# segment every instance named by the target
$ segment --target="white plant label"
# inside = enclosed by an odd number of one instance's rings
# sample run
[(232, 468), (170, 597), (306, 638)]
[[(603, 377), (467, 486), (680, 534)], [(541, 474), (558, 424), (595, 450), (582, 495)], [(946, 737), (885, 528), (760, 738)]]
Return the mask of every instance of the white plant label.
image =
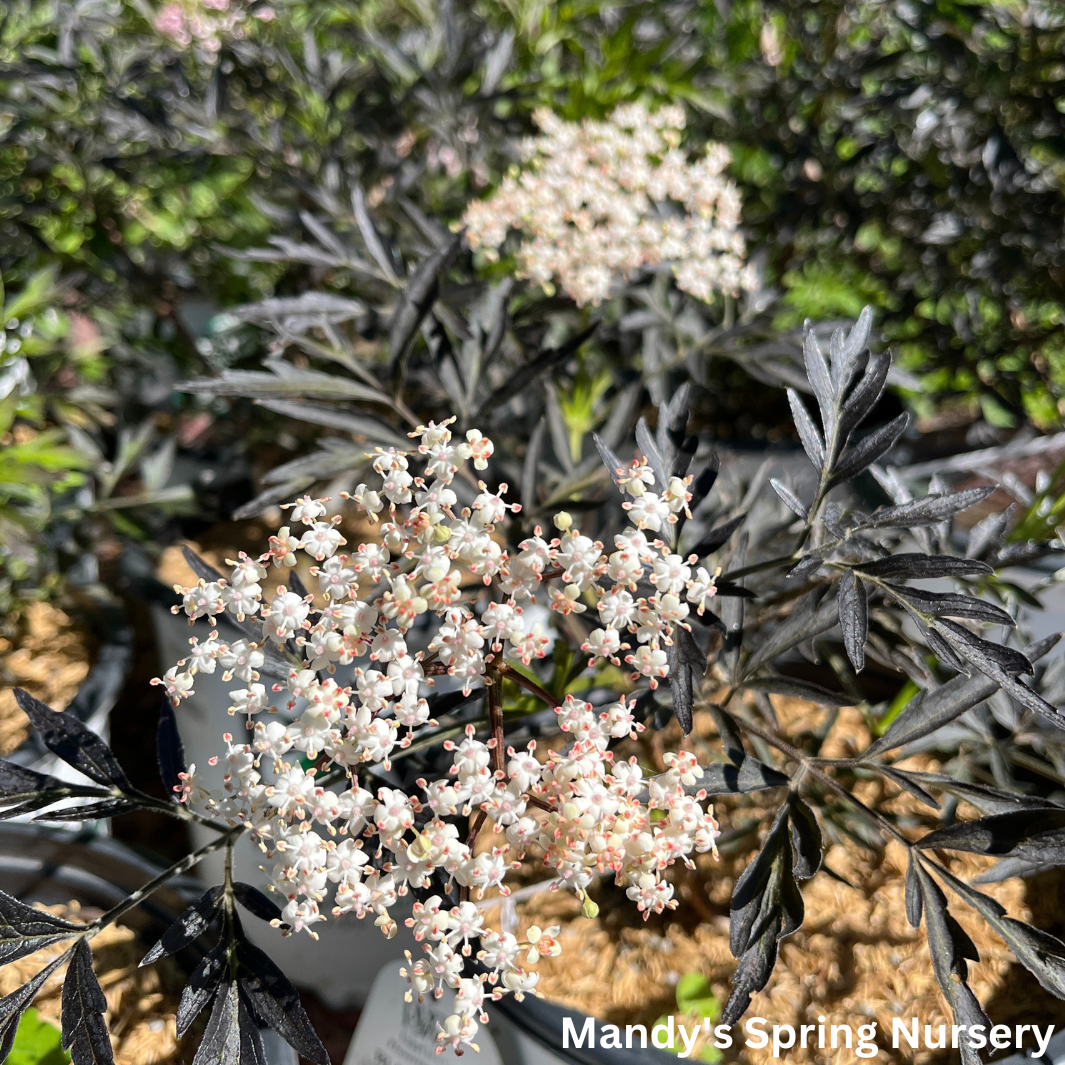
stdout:
[[(406, 1002), (404, 996), (410, 985), (399, 973), (400, 965), (393, 962), (382, 969), (375, 980), (344, 1061), (344, 1065), (436, 1065), (449, 1060), (458, 1060), (453, 1049), (449, 1047), (441, 1054), (436, 1054), (438, 1025), (453, 1011), (451, 1000), (454, 994), (448, 990), (440, 1000), (429, 997), (421, 1001)], [(466, 1060), (476, 1058), (476, 1065), (504, 1065), (486, 1026), (482, 1026), (475, 1037), (481, 1053), (464, 1055)]]

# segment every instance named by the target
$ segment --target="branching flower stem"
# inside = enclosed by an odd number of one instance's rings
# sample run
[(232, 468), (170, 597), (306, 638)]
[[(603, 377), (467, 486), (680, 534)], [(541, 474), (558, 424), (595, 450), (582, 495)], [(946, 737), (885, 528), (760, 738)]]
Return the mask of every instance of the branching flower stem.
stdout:
[(550, 707), (557, 707), (561, 705), (563, 700), (558, 699), (522, 673), (505, 662), (500, 662), (498, 666), (498, 672), (501, 677), (506, 677), (538, 698)]

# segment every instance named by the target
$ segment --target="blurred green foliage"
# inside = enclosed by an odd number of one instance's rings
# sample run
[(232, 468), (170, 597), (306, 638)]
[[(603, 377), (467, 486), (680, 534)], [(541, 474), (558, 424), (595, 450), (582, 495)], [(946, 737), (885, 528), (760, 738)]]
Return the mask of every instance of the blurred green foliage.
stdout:
[(19, 1020), (8, 1060), (12, 1065), (67, 1065), (71, 1056), (62, 1048), (60, 1030), (54, 1025), (40, 1018), (37, 1011), (31, 1008), (24, 1012)]

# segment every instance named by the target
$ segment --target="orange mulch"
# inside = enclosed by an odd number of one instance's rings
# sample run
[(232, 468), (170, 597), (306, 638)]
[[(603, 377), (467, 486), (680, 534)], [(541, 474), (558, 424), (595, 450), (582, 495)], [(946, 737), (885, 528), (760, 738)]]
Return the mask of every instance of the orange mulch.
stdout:
[(54, 709), (63, 709), (69, 703), (88, 674), (91, 664), (90, 643), (84, 631), (75, 626), (70, 617), (55, 606), (42, 602), (33, 602), (25, 610), (25, 634), (20, 638), (0, 639), (0, 754), (8, 754), (17, 748), (30, 734), (29, 721), (16, 704), (13, 689), (20, 686)]

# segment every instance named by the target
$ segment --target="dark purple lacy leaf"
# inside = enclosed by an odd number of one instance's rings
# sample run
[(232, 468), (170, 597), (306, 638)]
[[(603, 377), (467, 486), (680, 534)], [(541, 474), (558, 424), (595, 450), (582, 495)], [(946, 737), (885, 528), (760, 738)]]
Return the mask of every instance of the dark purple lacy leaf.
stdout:
[(673, 457), (670, 473), (674, 477), (685, 477), (698, 449), (699, 439), (696, 435), (685, 436), (677, 448)]
[(688, 421), (692, 385), (689, 381), (685, 381), (679, 387), (664, 408), (660, 407), (656, 434), (658, 447), (664, 458), (671, 460), (675, 457), (674, 453), (680, 450), (686, 438), (686, 429)]
[(703, 775), (693, 787), (697, 790), (705, 790), (708, 795), (740, 794), (786, 786), (791, 780), (784, 774), (770, 767), (753, 757), (747, 755), (738, 767), (724, 763), (713, 763), (703, 768)]
[(868, 361), (865, 373), (846, 400), (839, 422), (840, 437), (845, 439), (874, 409), (883, 392), (891, 364), (890, 356), (886, 353), (879, 353), (871, 356)]
[(113, 1065), (113, 1051), (104, 1016), (108, 1005), (92, 967), (92, 956), (87, 939), (81, 938), (73, 948), (63, 987), (61, 1012), (62, 1026), (62, 1046), (71, 1052), (72, 1065)]
[(742, 514), (714, 528), (702, 539), (689, 550), (686, 555), (695, 555), (701, 559), (717, 550), (726, 543), (731, 536), (742, 524), (747, 514)]
[(909, 413), (903, 413), (884, 426), (872, 432), (843, 452), (833, 470), (829, 482), (830, 486), (838, 485), (858, 475), (878, 460), (892, 448), (909, 425)]
[(15, 695), (18, 705), (26, 714), (46, 747), (68, 764), (98, 783), (126, 790), (130, 789), (129, 781), (109, 747), (73, 714), (54, 711), (22, 689), (15, 689)]
[(972, 669), (965, 659), (960, 656), (951, 644), (941, 636), (939, 632), (931, 628), (926, 628), (923, 633), (930, 648), (942, 664), (962, 674), (967, 678), (972, 676)]
[(1017, 960), (1031, 972), (1045, 989), (1060, 998), (1065, 998), (1065, 944), (1055, 936), (1006, 915), (1004, 908), (997, 901), (982, 893), (944, 870), (941, 875), (947, 884), (982, 916), (996, 933), (1007, 943)]
[(808, 518), (808, 513), (806, 507), (798, 498), (792, 490), (777, 478), (770, 478), (770, 484), (778, 496), (792, 512), (804, 519)]
[(282, 912), (279, 906), (262, 892), (256, 888), (243, 882), (233, 882), (233, 894), (242, 907), (255, 916), (265, 921), (281, 920)]
[(733, 894), (730, 928), (730, 949), (739, 960), (732, 982), (732, 990), (723, 1012), (722, 1022), (731, 1025), (746, 1011), (753, 994), (765, 986), (772, 972), (778, 953), (778, 941), (799, 929), (803, 923), (804, 905), (792, 868), (792, 847), (789, 837), (786, 805), (779, 811), (762, 850), (740, 877)]
[(605, 466), (616, 484), (618, 484), (621, 474), (626, 470), (627, 466), (602, 439), (597, 432), (593, 432), (592, 436), (595, 445)]
[(1020, 651), (985, 640), (956, 622), (940, 618), (930, 623), (952, 646), (959, 654), (985, 672), (992, 669), (1000, 670), (1012, 675), (1033, 674), (1033, 666), (1026, 656)]
[(824, 442), (804, 404), (796, 392), (789, 388), (787, 394), (794, 422), (804, 449), (812, 464), (819, 473), (823, 470), (825, 459)]
[(84, 925), (72, 923), (32, 907), (5, 893), (0, 890), (0, 964), (6, 964), (33, 953), (42, 948), (69, 938), (84, 930)]
[(401, 364), (423, 320), (430, 310), (439, 290), (440, 277), (445, 273), (460, 251), (462, 244), (462, 234), (455, 234), (450, 241), (430, 254), (410, 275), (407, 285), (399, 299), (390, 325), (389, 338), (390, 365), (393, 371)]
[(187, 984), (182, 992), (176, 1016), (176, 1028), (178, 1036), (182, 1036), (197, 1016), (214, 996), (228, 967), (228, 944), (223, 940), (213, 948), (201, 961), (191, 975)]
[(789, 696), (825, 705), (839, 707), (855, 705), (855, 697), (839, 692), (834, 692), (815, 683), (785, 676), (768, 675), (747, 679), (742, 686), (774, 694)]
[(500, 410), (516, 395), (520, 393), (537, 378), (559, 363), (564, 361), (574, 354), (595, 331), (599, 324), (597, 320), (576, 334), (557, 348), (541, 352), (509, 376), (509, 378), (485, 399), (471, 417), (471, 421), (475, 423), (484, 416)]
[(1065, 861), (1065, 809), (1045, 807), (1041, 809), (1021, 809), (957, 823), (935, 831), (921, 838), (916, 845), (922, 849), (942, 849), (997, 856), (1010, 856), (1045, 864), (1060, 864)]
[(822, 833), (813, 810), (793, 791), (788, 798), (788, 813), (791, 841), (794, 852), (794, 874), (796, 879), (803, 880), (812, 878), (821, 866), (824, 846)]
[(183, 912), (179, 918), (168, 927), (161, 937), (145, 955), (139, 964), (143, 967), (173, 954), (192, 943), (207, 931), (222, 915), (219, 907), (224, 891), (223, 886), (214, 886), (204, 893)]
[(831, 597), (818, 604), (814, 596), (808, 596), (790, 618), (778, 625), (752, 654), (745, 665), (744, 675), (748, 676), (784, 652), (813, 637), (833, 627), (838, 621), (838, 605), (836, 597)]
[(818, 550), (809, 553), (798, 562), (787, 572), (786, 577), (797, 582), (802, 581), (814, 575), (824, 564), (824, 555), (822, 550)]
[(637, 422), (636, 431), (636, 440), (640, 450), (654, 474), (659, 488), (664, 487), (668, 482), (668, 468), (665, 457), (660, 450), (657, 443), (645, 420), (642, 416)]
[(217, 995), (201, 1042), (193, 1059), (193, 1065), (265, 1065), (265, 1058), (258, 1030), (236, 983), (228, 983)]
[(90, 797), (99, 798), (109, 795), (109, 790), (88, 786), (72, 785), (47, 774), (43, 774), (14, 763), (0, 760), (0, 806), (8, 807), (0, 811), (0, 820), (31, 813), (67, 798), (76, 797)]
[(865, 646), (868, 636), (868, 592), (863, 582), (855, 577), (854, 570), (846, 569), (839, 582), (838, 599), (839, 619), (843, 635), (845, 649), (849, 659), (856, 672), (860, 672), (865, 666)]
[(65, 952), (48, 964), (26, 983), (10, 994), (0, 999), (0, 1062), (6, 1061), (11, 1051), (22, 1014), (39, 992), (49, 977), (68, 960), (69, 952)]
[(173, 706), (168, 698), (164, 697), (161, 704), (157, 735), (157, 756), (161, 780), (171, 800), (176, 801), (175, 793), (181, 788), (180, 775), (186, 772), (186, 759)]
[[(944, 894), (918, 860), (916, 870), (922, 891), (925, 926), (934, 972), (941, 989), (950, 1006), (956, 1024), (989, 1026), (990, 1022), (967, 983), (969, 961), (979, 961), (979, 956), (972, 941), (948, 911)], [(968, 1040), (959, 1040), (962, 1065), (980, 1065), (980, 1056), (968, 1046)]]
[(919, 613), (936, 617), (968, 618), (1015, 628), (1015, 619), (1003, 609), (991, 603), (958, 593), (939, 593), (916, 588), (888, 584), (887, 587), (895, 597)]
[(861, 563), (859, 569), (872, 576), (888, 578), (917, 579), (987, 575), (995, 571), (987, 564), (976, 560), (942, 555), (928, 555), (917, 553), (900, 553), (884, 558)]
[(67, 807), (60, 810), (50, 810), (33, 817), (34, 822), (76, 822), (96, 820), (114, 817), (142, 808), (142, 804), (125, 798), (116, 798), (83, 805)]
[(923, 906), (923, 897), (920, 880), (917, 874), (917, 867), (915, 853), (911, 848), (908, 853), (908, 860), (905, 887), (905, 908), (908, 921), (913, 928), (918, 929), (921, 923)]
[(917, 500), (896, 506), (878, 509), (854, 527), (855, 530), (892, 527), (906, 528), (934, 524), (944, 521), (964, 511), (988, 498), (997, 489), (992, 485), (953, 493), (931, 494)]
[(714, 486), (719, 472), (720, 464), (720, 458), (716, 450), (711, 455), (706, 465), (700, 473), (696, 475), (691, 487), (692, 498), (689, 507), (694, 511), (702, 503)]
[(1038, 796), (1028, 795), (1013, 791), (1007, 791), (988, 785), (957, 780), (944, 774), (906, 771), (908, 776), (923, 786), (940, 790), (964, 800), (984, 813), (993, 814), (1026, 810), (1062, 809), (1051, 801)]
[(246, 997), (253, 1015), (261, 1024), (271, 1027), (305, 1059), (319, 1065), (329, 1065), (328, 1053), (314, 1029), (300, 1001), (298, 993), (274, 962), (262, 951), (245, 941), (238, 944), (237, 951), (241, 988)]
[(803, 354), (809, 382), (820, 409), (827, 436), (831, 436), (834, 422), (835, 389), (825, 360), (815, 335), (808, 322), (804, 334)]
[[(961, 626), (947, 620), (937, 619), (930, 624), (935, 627), (926, 631), (926, 637), (937, 653), (948, 648), (965, 659), (998, 684), (1003, 690), (1017, 701), (1059, 728), (1065, 727), (1065, 720), (1057, 709), (1019, 679), (1015, 674), (1024, 672), (1031, 673), (1033, 668), (1027, 657), (1016, 651), (980, 639)], [(939, 648), (933, 638), (938, 638)], [(969, 672), (963, 665), (962, 671)]]
[(936, 810), (940, 810), (940, 805), (930, 793), (921, 786), (909, 773), (889, 766), (876, 764), (876, 770), (929, 807)]
[(730, 905), (730, 949), (734, 957), (738, 958), (747, 950), (756, 934), (756, 929), (763, 912), (763, 902), (773, 883), (774, 867), (779, 855), (787, 851), (790, 855), (790, 844), (787, 832), (786, 808), (780, 808), (761, 849), (736, 882)]

